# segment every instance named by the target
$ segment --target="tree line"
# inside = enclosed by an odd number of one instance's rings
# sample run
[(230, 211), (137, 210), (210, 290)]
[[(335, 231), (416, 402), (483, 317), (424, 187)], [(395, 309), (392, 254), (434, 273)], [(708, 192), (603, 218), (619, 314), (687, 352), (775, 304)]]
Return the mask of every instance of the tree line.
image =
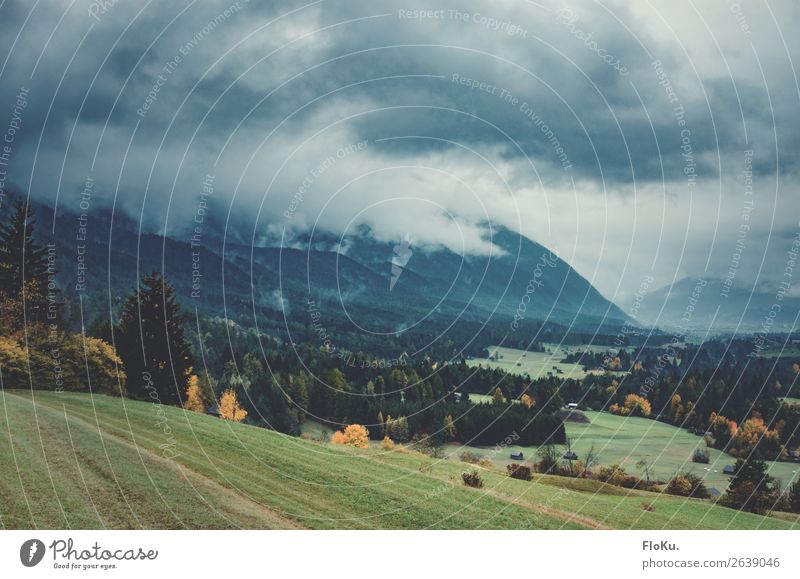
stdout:
[[(400, 351), (389, 365), (364, 352), (331, 352), (309, 343), (293, 344), (232, 325), (228, 320), (200, 319), (196, 331), (189, 328), (170, 282), (157, 272), (145, 275), (118, 309), (82, 332), (70, 332), (57, 314), (60, 305), (54, 265), (46, 247), (35, 241), (35, 221), (27, 206), (19, 201), (5, 224), (0, 225), (0, 267), (2, 314), (7, 331), (0, 342), (0, 360), (5, 388), (24, 388), (113, 394), (201, 411), (216, 410), (221, 416), (297, 435), (302, 422), (310, 418), (334, 425), (359, 423), (369, 426), (372, 439), (390, 436), (402, 442), (421, 437), (491, 445), (516, 431), (524, 445), (563, 440), (565, 428), (554, 412), (561, 404), (556, 392), (545, 385), (530, 386), (524, 379), (496, 370), (471, 368), (462, 360), (457, 363), (438, 363), (430, 359), (410, 360)], [(469, 393), (498, 393), (492, 404), (474, 404)], [(202, 352), (203, 368), (198, 368), (196, 352)], [(531, 405), (516, 402), (525, 394)]]

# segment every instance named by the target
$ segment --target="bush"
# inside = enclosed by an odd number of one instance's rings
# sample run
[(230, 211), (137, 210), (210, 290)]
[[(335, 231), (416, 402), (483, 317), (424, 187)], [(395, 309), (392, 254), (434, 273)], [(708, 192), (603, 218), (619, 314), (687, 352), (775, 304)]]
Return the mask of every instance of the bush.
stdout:
[(465, 485), (475, 488), (483, 488), (483, 482), (482, 478), (477, 470), (473, 470), (473, 471), (462, 473), (462, 479)]
[(643, 509), (644, 510), (648, 512), (652, 512), (656, 509), (652, 503), (642, 503), (642, 505), (641, 505)]
[(479, 460), (477, 464), (482, 467), (485, 468), (490, 468), (494, 466), (494, 464), (492, 460), (487, 457), (484, 457)]
[(636, 476), (632, 475), (625, 475), (617, 485), (630, 489), (641, 489), (643, 490), (649, 488), (650, 484)]
[(528, 481), (532, 481), (532, 472), (530, 467), (522, 465), (516, 464), (509, 464), (506, 468), (509, 477), (517, 479)]
[(619, 465), (611, 465), (602, 467), (599, 469), (596, 477), (599, 481), (618, 486), (621, 486), (626, 477), (625, 470)]
[(392, 440), (392, 439), (387, 436), (385, 436), (381, 442), (379, 447), (383, 450), (388, 451), (392, 450), (395, 448), (395, 444)]
[(709, 452), (704, 449), (698, 448), (693, 451), (692, 457), (692, 462), (696, 463), (705, 464), (709, 464), (710, 460)]
[(668, 483), (665, 489), (666, 493), (679, 496), (698, 498), (709, 498), (710, 495), (703, 481), (699, 476), (689, 473), (680, 473), (671, 479)]
[(537, 452), (540, 459), (536, 466), (537, 472), (548, 474), (559, 474), (559, 459), (561, 455), (558, 448), (554, 445), (544, 445)]
[(465, 451), (460, 454), (460, 460), (467, 463), (474, 464), (478, 464), (481, 460), (479, 456), (473, 452)]
[(333, 434), (331, 442), (334, 444), (353, 446), (359, 448), (368, 448), (369, 444), (369, 433), (365, 426), (357, 424), (352, 424), (345, 427), (343, 431), (337, 431)]
[(90, 392), (89, 383), (87, 379), (87, 370), (91, 380), (91, 392), (114, 395), (124, 394), (126, 378), (121, 361), (113, 347), (100, 339), (62, 332), (47, 334), (40, 326), (32, 325), (29, 333), (27, 346), (24, 334), (0, 337), (0, 366), (3, 370), (4, 388), (29, 388), (58, 391)]

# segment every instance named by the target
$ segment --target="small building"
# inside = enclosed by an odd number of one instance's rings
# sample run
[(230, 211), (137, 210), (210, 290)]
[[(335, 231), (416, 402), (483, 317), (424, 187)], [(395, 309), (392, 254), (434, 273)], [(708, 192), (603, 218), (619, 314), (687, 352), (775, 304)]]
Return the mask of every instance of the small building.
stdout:
[(518, 451), (511, 452), (510, 457), (513, 460), (523, 460), (524, 458), (523, 452), (519, 451)]
[(577, 403), (571, 402), (573, 403), (568, 403), (567, 407), (571, 410), (575, 410), (578, 409), (578, 403)]
[(576, 453), (572, 451), (569, 451), (564, 454), (562, 458), (565, 460), (577, 460), (578, 457)]
[(206, 414), (220, 418), (222, 416), (218, 406), (212, 406), (206, 410)]
[(709, 494), (712, 498), (717, 498), (721, 496), (721, 492), (715, 487), (711, 487), (707, 489)]
[(736, 474), (735, 473), (735, 467), (732, 465), (726, 465), (723, 469), (723, 474), (732, 475)]

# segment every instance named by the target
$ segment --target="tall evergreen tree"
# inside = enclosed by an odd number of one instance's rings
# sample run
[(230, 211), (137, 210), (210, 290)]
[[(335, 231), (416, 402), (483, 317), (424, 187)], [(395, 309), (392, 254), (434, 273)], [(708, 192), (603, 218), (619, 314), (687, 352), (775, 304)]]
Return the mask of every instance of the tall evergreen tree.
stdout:
[(175, 297), (174, 288), (157, 272), (144, 277), (139, 288), (124, 303), (118, 329), (117, 350), (124, 364), (128, 379), (128, 391), (132, 397), (151, 400), (170, 405), (180, 405), (187, 388), (193, 364), (190, 344), (184, 336), (184, 318)]
[(13, 212), (6, 223), (0, 225), (0, 291), (6, 298), (15, 299), (23, 297), (23, 286), (25, 290), (24, 296), (30, 320), (43, 320), (46, 313), (48, 277), (48, 258), (46, 249), (35, 241), (33, 236), (35, 221), (32, 209), (21, 201), (15, 201)]
[(729, 487), (724, 498), (724, 503), (731, 507), (762, 514), (771, 508), (776, 494), (772, 485), (776, 480), (767, 474), (767, 464), (763, 461), (750, 457), (745, 459), (739, 458), (734, 467), (735, 473), (731, 478)]

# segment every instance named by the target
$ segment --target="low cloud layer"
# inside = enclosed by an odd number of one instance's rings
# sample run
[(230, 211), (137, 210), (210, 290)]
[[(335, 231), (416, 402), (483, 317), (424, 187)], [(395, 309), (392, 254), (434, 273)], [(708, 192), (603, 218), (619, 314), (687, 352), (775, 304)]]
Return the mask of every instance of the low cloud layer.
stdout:
[[(75, 212), (87, 177), (95, 179), (94, 207), (111, 205), (143, 220), (145, 228), (180, 236), (196, 212), (205, 181), (211, 176), (217, 206), (250, 217), (244, 237), (263, 243), (312, 228), (342, 236), (367, 224), (375, 236), (388, 242), (408, 235), (417, 245), (444, 246), (469, 255), (493, 251), (486, 223), (502, 224), (552, 248), (624, 309), (644, 276), (653, 275), (658, 286), (687, 276), (724, 277), (738, 250), (736, 284), (766, 287), (780, 279), (787, 245), (798, 230), (798, 110), (800, 91), (794, 64), (800, 48), (790, 24), (800, 21), (800, 7), (789, 0), (767, 3), (615, 2), (461, 2), (456, 6), (395, 2), (318, 1), (309, 3), (203, 2), (104, 3), (46, 1), (35, 4), (7, 0), (0, 9), (1, 105), (3, 125), (16, 119), (5, 184)], [(20, 89), (27, 91), (23, 108), (18, 107)]]

